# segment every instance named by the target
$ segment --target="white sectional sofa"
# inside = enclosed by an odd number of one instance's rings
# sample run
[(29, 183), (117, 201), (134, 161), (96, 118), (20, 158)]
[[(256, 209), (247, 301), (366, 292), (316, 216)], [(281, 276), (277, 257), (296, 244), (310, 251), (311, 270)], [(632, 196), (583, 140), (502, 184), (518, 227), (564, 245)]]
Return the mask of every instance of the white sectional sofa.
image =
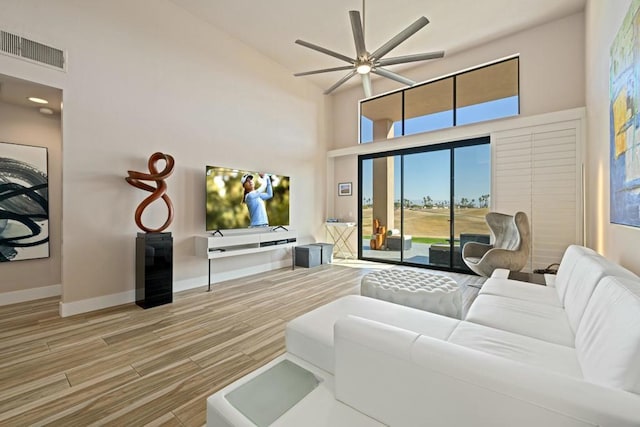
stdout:
[[(331, 381), (324, 381), (342, 414), (353, 411), (370, 419), (373, 425), (414, 426), (640, 426), (640, 278), (587, 248), (572, 245), (566, 251), (552, 286), (541, 286), (507, 279), (499, 272), (487, 280), (463, 321), (361, 296), (344, 297), (299, 317), (288, 324), (286, 332), (287, 356), (311, 366)], [(335, 411), (323, 418), (317, 406), (313, 425), (342, 425)], [(292, 410), (308, 405), (312, 399), (303, 398)]]

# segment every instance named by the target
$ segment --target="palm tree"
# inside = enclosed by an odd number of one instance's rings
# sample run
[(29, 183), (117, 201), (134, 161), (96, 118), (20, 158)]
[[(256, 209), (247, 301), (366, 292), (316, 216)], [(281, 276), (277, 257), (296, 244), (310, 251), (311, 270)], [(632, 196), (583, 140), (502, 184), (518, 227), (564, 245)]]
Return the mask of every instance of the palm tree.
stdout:
[(489, 199), (490, 195), (488, 194), (484, 194), (486, 195), (481, 195), (478, 200), (479, 200), (479, 207), (483, 208), (487, 208), (489, 205)]

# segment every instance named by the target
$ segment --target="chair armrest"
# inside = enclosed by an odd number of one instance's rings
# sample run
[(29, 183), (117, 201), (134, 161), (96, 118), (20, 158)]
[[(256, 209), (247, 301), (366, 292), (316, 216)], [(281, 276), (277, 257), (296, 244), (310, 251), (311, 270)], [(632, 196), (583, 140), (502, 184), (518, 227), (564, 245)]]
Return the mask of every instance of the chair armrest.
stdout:
[(521, 258), (524, 258), (525, 260), (524, 264), (526, 264), (526, 257), (523, 257), (521, 253), (518, 251), (497, 248), (493, 248), (484, 255), (483, 261), (487, 262), (492, 265), (494, 265), (497, 263), (501, 265), (511, 265), (521, 260)]
[[(516, 425), (525, 427), (545, 425), (564, 426), (640, 426), (640, 395), (609, 388), (440, 340), (422, 335), (416, 339), (407, 355), (406, 345), (410, 335), (405, 330), (365, 319), (350, 316), (337, 321), (335, 328), (335, 393), (337, 399), (381, 422), (390, 425), (477, 425), (480, 419), (482, 425)], [(387, 349), (393, 329), (397, 330), (401, 344), (394, 352)], [(460, 406), (460, 401), (470, 406)]]
[(475, 242), (467, 242), (462, 249), (462, 254), (463, 258), (465, 257), (482, 258), (484, 255), (486, 253), (494, 247), (490, 244), (486, 244)]
[(553, 287), (555, 287), (556, 277), (556, 275), (555, 274), (551, 274), (545, 273), (544, 276), (546, 286)]

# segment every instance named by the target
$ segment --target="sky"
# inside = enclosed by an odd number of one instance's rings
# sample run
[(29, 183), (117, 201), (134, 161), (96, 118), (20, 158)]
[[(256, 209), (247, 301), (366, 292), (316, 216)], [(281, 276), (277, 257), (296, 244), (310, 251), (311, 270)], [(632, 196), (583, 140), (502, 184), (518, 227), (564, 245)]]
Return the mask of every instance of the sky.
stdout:
[[(448, 201), (450, 192), (450, 150), (443, 150), (406, 155), (404, 157), (404, 198), (421, 204), (424, 197), (428, 196), (435, 201)], [(490, 193), (490, 144), (457, 148), (454, 153), (455, 167), (455, 187), (454, 197), (457, 202), (463, 197), (471, 200)], [(495, 101), (459, 108), (456, 113), (458, 126), (460, 125), (515, 115), (518, 113), (518, 97), (511, 97)], [(405, 134), (409, 134), (451, 127), (453, 122), (453, 114), (451, 110), (405, 121)], [(372, 160), (363, 161), (363, 199), (372, 198)], [(394, 170), (394, 200), (400, 199), (401, 168), (400, 164), (401, 160), (400, 156), (396, 156)], [(361, 129), (362, 141), (372, 141), (372, 122), (364, 117)], [(401, 135), (401, 122), (395, 122), (394, 127), (396, 135)]]
[[(450, 190), (450, 150), (443, 150), (412, 154), (404, 156), (404, 198), (416, 202), (422, 202), (423, 198), (429, 196), (434, 201), (448, 201)], [(479, 196), (490, 193), (490, 144), (484, 144), (476, 146), (461, 147), (454, 150), (456, 172), (454, 177), (456, 185), (455, 192), (455, 199), (458, 200), (463, 197), (477, 200)], [(363, 196), (365, 200), (372, 197), (372, 179), (373, 160), (364, 160), (363, 165)], [(395, 156), (394, 163), (394, 200), (400, 200), (401, 166), (401, 156)]]
[[(514, 96), (479, 104), (471, 105), (466, 107), (458, 108), (456, 114), (456, 126), (462, 125), (511, 116), (518, 114), (518, 97)], [(409, 135), (451, 127), (453, 126), (453, 110), (449, 110), (441, 112), (409, 119), (405, 120), (405, 135)], [(373, 139), (372, 133), (373, 129), (372, 121), (363, 116), (361, 120), (361, 143), (371, 142)], [(394, 134), (398, 136), (402, 135), (402, 126), (400, 121), (394, 123)]]

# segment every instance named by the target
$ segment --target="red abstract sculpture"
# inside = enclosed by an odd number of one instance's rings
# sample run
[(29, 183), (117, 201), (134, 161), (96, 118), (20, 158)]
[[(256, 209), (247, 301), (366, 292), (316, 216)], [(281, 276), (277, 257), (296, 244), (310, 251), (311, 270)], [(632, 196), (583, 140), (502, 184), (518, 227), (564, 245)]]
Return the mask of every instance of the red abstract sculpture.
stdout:
[[(125, 179), (129, 184), (146, 191), (152, 192), (152, 194), (145, 198), (136, 209), (135, 216), (135, 221), (139, 228), (146, 232), (161, 232), (167, 228), (171, 224), (174, 214), (172, 202), (166, 193), (167, 187), (165, 179), (170, 176), (173, 171), (174, 165), (174, 158), (170, 155), (157, 152), (150, 156), (148, 163), (150, 174), (133, 171), (128, 171), (128, 175)], [(156, 229), (151, 229), (143, 225), (141, 219), (144, 209), (152, 203), (160, 198), (164, 201), (168, 209), (168, 215), (167, 219), (163, 225)], [(159, 173), (155, 164), (160, 160), (165, 160), (165, 168)], [(156, 188), (141, 181), (156, 181)]]

